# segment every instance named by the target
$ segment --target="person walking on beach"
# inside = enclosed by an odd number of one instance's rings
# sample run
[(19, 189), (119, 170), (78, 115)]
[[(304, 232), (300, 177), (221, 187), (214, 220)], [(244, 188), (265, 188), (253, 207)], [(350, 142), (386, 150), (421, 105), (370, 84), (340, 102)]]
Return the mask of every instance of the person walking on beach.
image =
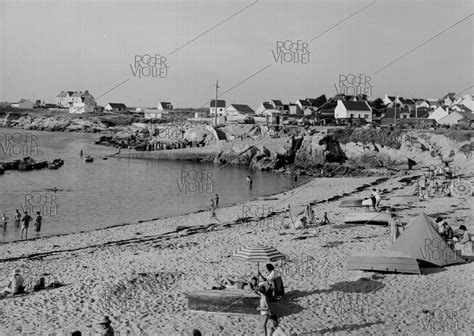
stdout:
[(294, 189), (297, 185), (297, 176), (296, 171), (293, 171), (292, 175), (293, 187)]
[(217, 193), (215, 196), (215, 207), (218, 208), (219, 206), (219, 196)]
[(102, 329), (101, 336), (114, 336), (115, 332), (111, 325), (111, 321), (108, 316), (104, 316), (102, 320), (98, 323), (102, 326)]
[(2, 219), (3, 227), (6, 228), (8, 223), (9, 218), (7, 217), (5, 213), (3, 213)]
[(39, 233), (41, 229), (42, 219), (42, 217), (39, 210), (38, 212), (37, 210), (36, 214), (38, 215), (36, 215), (34, 227), (35, 227), (35, 231)]
[(21, 214), (18, 209), (16, 209), (16, 213), (14, 219), (14, 223), (16, 227), (19, 227), (21, 220)]
[(253, 182), (250, 176), (248, 175), (246, 179), (247, 179), (247, 182), (251, 190), (252, 187), (252, 184)]
[(83, 151), (81, 148), (80, 155), (81, 159), (83, 156)]
[(23, 225), (21, 231), (20, 238), (23, 238), (23, 232), (25, 232), (25, 238), (27, 238), (27, 233), (30, 221), (33, 219), (29, 216), (27, 211), (25, 211), (25, 214), (22, 219)]
[(218, 220), (217, 216), (216, 215), (216, 211), (215, 200), (213, 199), (211, 199), (211, 205), (210, 207), (211, 215), (210, 219), (214, 219), (213, 218)]

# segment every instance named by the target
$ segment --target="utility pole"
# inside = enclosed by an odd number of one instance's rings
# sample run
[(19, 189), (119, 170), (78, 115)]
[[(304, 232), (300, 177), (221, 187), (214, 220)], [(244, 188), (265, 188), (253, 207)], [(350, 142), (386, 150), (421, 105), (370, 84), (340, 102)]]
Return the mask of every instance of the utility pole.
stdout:
[(215, 106), (215, 124), (216, 126), (218, 122), (217, 119), (218, 121), (217, 115), (218, 111), (217, 108), (218, 102), (217, 104), (218, 94), (218, 90), (219, 88), (218, 83), (218, 79), (216, 82), (216, 89)]

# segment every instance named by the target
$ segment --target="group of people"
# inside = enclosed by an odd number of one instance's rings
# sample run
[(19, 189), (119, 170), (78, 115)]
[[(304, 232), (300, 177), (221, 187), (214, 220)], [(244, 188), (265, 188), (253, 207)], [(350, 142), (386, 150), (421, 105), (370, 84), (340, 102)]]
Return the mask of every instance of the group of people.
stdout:
[[(23, 238), (23, 233), (26, 239), (27, 236), (29, 225), (33, 218), (29, 215), (27, 211), (25, 211), (23, 217), (17, 208), (14, 218), (14, 225), (18, 228), (22, 222), (20, 238)], [(42, 219), (41, 212), (37, 210), (36, 215), (34, 222), (34, 226), (35, 232), (39, 233), (41, 231)], [(8, 226), (9, 216), (8, 218), (4, 212), (2, 218), (2, 226), (5, 230)]]
[(471, 237), (465, 225), (460, 225), (458, 229), (454, 231), (451, 226), (447, 223), (448, 222), (439, 216), (435, 221), (438, 227), (438, 231), (441, 236), (450, 246), (454, 248), (455, 243), (458, 242), (461, 244), (467, 243), (467, 242), (471, 241)]
[[(312, 225), (326, 225), (331, 224), (330, 220), (329, 220), (327, 212), (324, 212), (320, 222), (318, 223), (317, 224), (316, 219), (311, 204), (307, 204), (306, 209), (305, 207), (304, 215), (296, 221), (295, 226), (296, 229), (305, 229)], [(291, 215), (291, 208), (289, 204), (286, 209), (286, 211), (290, 212), (290, 217)]]
[[(108, 316), (104, 316), (100, 322), (98, 324), (101, 326), (102, 330), (100, 335), (103, 336), (114, 336), (115, 334), (115, 332), (112, 326), (112, 323)], [(81, 331), (75, 331), (71, 333), (71, 336), (82, 336), (82, 335)]]
[[(270, 302), (273, 300), (281, 299), (285, 293), (282, 277), (278, 271), (272, 264), (266, 264), (266, 268), (269, 274), (265, 276), (259, 271), (258, 278), (254, 277), (249, 281), (235, 281), (228, 279), (223, 279), (221, 282), (219, 287), (213, 287), (213, 289), (237, 289), (251, 291), (259, 295), (260, 299), (259, 306), (255, 309), (259, 310), (263, 319), (263, 324), (264, 334), (275, 336), (284, 334), (278, 326), (278, 317), (271, 312), (271, 306)], [(267, 326), (268, 320), (272, 320), (273, 324), (269, 334), (268, 332)], [(262, 281), (258, 282), (260, 278)]]

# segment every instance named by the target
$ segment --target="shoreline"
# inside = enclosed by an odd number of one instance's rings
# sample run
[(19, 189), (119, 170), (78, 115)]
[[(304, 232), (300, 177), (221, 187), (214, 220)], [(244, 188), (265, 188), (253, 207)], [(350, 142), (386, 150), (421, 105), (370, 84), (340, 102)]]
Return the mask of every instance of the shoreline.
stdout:
[[(82, 231), (70, 233), (59, 234), (29, 239), (2, 243), (0, 247), (22, 243), (26, 243), (30, 241), (38, 241), (71, 236), (85, 234), (90, 234), (135, 226), (138, 230), (140, 224), (149, 224), (156, 221), (176, 220), (181, 217), (185, 217), (209, 212), (209, 210), (201, 210), (184, 214), (146, 220), (138, 220), (137, 222), (120, 224), (104, 228), (100, 228), (87, 231)], [(335, 202), (344, 198), (366, 190), (371, 187), (373, 187), (385, 182), (390, 178), (387, 177), (375, 178), (373, 182), (363, 184), (348, 192), (341, 195), (336, 195), (319, 201), (315, 200), (308, 202), (312, 206)], [(234, 207), (258, 201), (263, 202), (267, 201), (270, 196), (273, 200), (283, 196), (290, 192), (294, 192), (315, 180), (315, 178), (299, 185), (295, 188), (291, 188), (285, 191), (259, 197), (243, 202), (239, 202), (218, 208), (219, 211), (232, 209)], [(216, 224), (210, 224), (203, 228), (203, 225), (189, 226), (183, 229), (178, 227), (173, 231), (168, 232), (162, 235), (176, 233), (185, 230), (193, 230), (193, 228), (200, 228), (204, 231), (211, 226), (220, 226), (228, 227), (245, 223), (238, 219), (233, 221)], [(50, 253), (68, 252), (97, 247), (108, 244), (119, 243), (120, 241), (113, 241), (102, 244), (89, 246), (77, 249), (56, 251), (50, 251)], [(32, 256), (27, 255), (16, 258), (8, 258), (0, 259), (0, 263), (3, 262), (24, 259), (28, 259)], [(130, 241), (130, 243), (140, 241), (140, 238), (130, 238), (121, 241)], [(275, 216), (269, 213), (267, 216), (256, 218), (260, 220)], [(275, 213), (276, 216), (286, 211), (280, 211)], [(250, 219), (255, 221), (255, 218)]]

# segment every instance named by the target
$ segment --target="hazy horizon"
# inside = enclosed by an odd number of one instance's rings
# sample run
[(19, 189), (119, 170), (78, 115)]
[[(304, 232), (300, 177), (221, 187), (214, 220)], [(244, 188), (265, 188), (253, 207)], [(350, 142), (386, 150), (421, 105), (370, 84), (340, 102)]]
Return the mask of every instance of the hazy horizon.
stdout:
[[(412, 97), (439, 98), (450, 92), (472, 95), (473, 55), (472, 2), (467, 0), (443, 1), (348, 0), (328, 1), (136, 1), (41, 1), (0, 1), (1, 14), (0, 35), (2, 49), (0, 56), (0, 101), (14, 102), (23, 98), (54, 103), (57, 94), (64, 90), (80, 91), (89, 90), (100, 106), (111, 102), (124, 103), (128, 106), (156, 107), (159, 101), (168, 101), (178, 108), (206, 106), (215, 96), (215, 81), (219, 80), (219, 98), (231, 103), (247, 104), (256, 109), (263, 100), (279, 99), (286, 103), (301, 98), (335, 95), (340, 75), (363, 74), (370, 77), (371, 98), (383, 98), (385, 94)], [(157, 77), (138, 77), (135, 59), (146, 54), (157, 55)], [(282, 46), (284, 41), (294, 41), (295, 55), (303, 63), (280, 63), (277, 46)]]

